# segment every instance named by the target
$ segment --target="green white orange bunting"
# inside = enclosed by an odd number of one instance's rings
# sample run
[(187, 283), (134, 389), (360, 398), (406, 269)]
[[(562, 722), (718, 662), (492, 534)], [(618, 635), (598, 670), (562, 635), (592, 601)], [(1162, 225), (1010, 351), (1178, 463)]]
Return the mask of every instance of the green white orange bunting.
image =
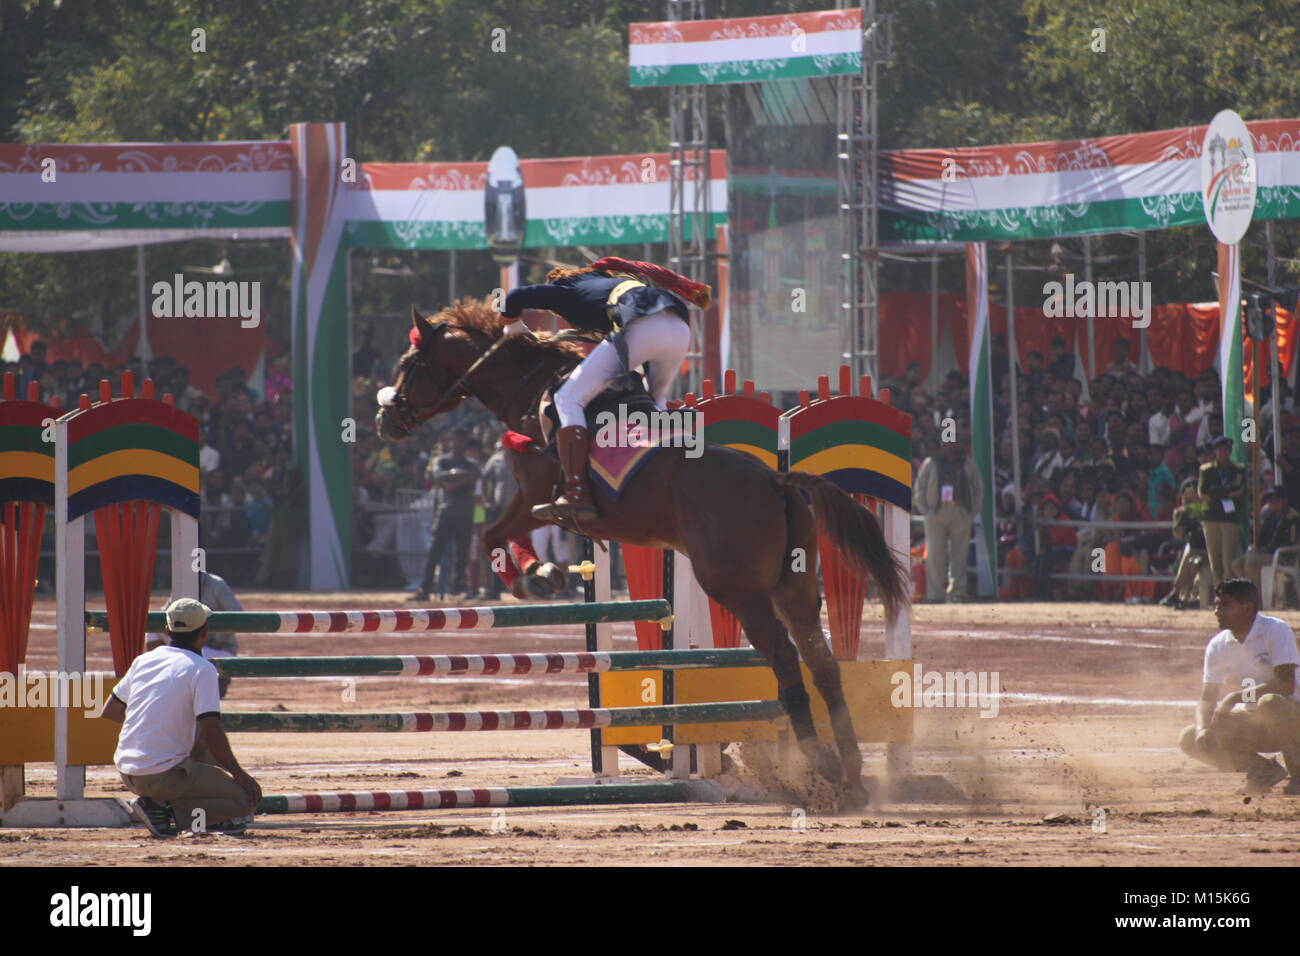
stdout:
[(754, 82), (777, 79), (796, 79), (858, 73), (862, 68), (862, 33), (860, 8), (795, 14), (729, 19), (635, 23), (629, 27), (629, 63), (630, 85), (635, 87)]

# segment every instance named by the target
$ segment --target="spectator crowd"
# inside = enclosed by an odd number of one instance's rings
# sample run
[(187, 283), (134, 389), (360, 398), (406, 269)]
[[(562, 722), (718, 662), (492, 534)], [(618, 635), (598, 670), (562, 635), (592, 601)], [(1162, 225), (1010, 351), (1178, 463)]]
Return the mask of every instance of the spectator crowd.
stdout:
[[(367, 329), (352, 357), (351, 397), (354, 434), (354, 580), (359, 587), (414, 590), (418, 597), (467, 600), (497, 597), (502, 588), (478, 545), (483, 527), (495, 519), (515, 491), (500, 443), (504, 428), (478, 403), (468, 402), (424, 429), (415, 440), (392, 443), (382, 441), (374, 431), (375, 393), (390, 381), (394, 356), (377, 352)], [(135, 356), (122, 366), (48, 359), (46, 344), (38, 340), (16, 363), (0, 363), (0, 373), (12, 371), (24, 396), (29, 382), (38, 382), (44, 402), (57, 397), (63, 409), (74, 408), (82, 393), (98, 400), (100, 381), (107, 379), (119, 395), (122, 372), (131, 371), (138, 388), (147, 376), (155, 382), (156, 395), (171, 394), (177, 407), (200, 421), (201, 537), (208, 567), (238, 588), (296, 589), (307, 585), (302, 578), (306, 492), (295, 464), (292, 443), (292, 383), (287, 355), (269, 362), (260, 391), (250, 386), (243, 368), (233, 368), (217, 377), (217, 395), (210, 396), (191, 385), (189, 369), (164, 356), (145, 362)], [(542, 559), (567, 564), (577, 560), (578, 541), (556, 528), (534, 536)]]
[[(1281, 480), (1271, 459), (1274, 404), (1266, 386), (1256, 429), (1260, 442), (1259, 538), (1250, 549), (1250, 475), (1230, 460), (1243, 435), (1225, 434), (1217, 375), (1212, 369), (1193, 379), (1163, 367), (1141, 375), (1121, 338), (1114, 362), (1086, 385), (1076, 371), (1077, 358), (1058, 337), (1046, 356), (1031, 351), (1017, 372), (1014, 396), (1006, 344), (995, 335), (993, 352), (994, 486), (1000, 599), (1097, 599), (1194, 607), (1224, 578), (1242, 574), (1257, 582), (1276, 549), (1300, 541), (1300, 424), (1283, 381)], [(359, 587), (411, 589), (418, 600), (493, 598), (501, 586), (478, 545), (483, 527), (497, 517), (515, 489), (500, 443), (504, 428), (475, 402), (465, 402), (415, 441), (384, 443), (374, 431), (375, 392), (390, 380), (392, 356), (377, 352), (367, 331), (352, 357), (351, 397), (355, 436), (354, 578)], [(259, 394), (237, 367), (218, 377), (217, 395), (210, 397), (190, 384), (190, 371), (164, 356), (115, 368), (47, 358), (43, 342), (6, 369), (72, 408), (82, 392), (97, 397), (99, 381), (130, 369), (138, 382), (147, 376), (201, 422), (202, 538), (210, 566), (237, 587), (300, 587), (306, 495), (292, 453), (292, 389), (287, 356), (270, 361)], [(912, 363), (902, 378), (881, 382), (913, 420), (914, 502), (925, 531), (914, 536), (918, 591), (928, 601), (967, 600), (973, 518), (984, 483), (969, 456), (969, 385), (958, 370), (927, 389), (921, 363)], [(564, 564), (577, 558), (577, 540), (555, 528), (534, 539), (542, 559)], [(1012, 463), (1013, 448), (1020, 452), (1019, 486)]]
[(38, 340), (18, 361), (0, 370), (15, 372), (23, 396), (30, 381), (39, 383), (43, 402), (58, 399), (63, 410), (75, 408), (82, 393), (98, 401), (100, 381), (110, 380), (115, 395), (120, 394), (122, 372), (130, 371), (138, 388), (145, 378), (153, 379), (158, 397), (170, 393), (177, 407), (199, 419), (201, 488), (200, 540), (209, 570), (222, 574), (233, 586), (297, 587), (300, 539), (292, 530), (304, 521), (305, 501), (292, 450), (292, 390), (287, 357), (270, 362), (261, 394), (249, 386), (243, 368), (233, 368), (217, 377), (217, 395), (210, 397), (191, 385), (189, 369), (164, 356), (145, 362), (136, 356), (117, 368), (68, 360), (47, 361), (47, 346)]
[[(1255, 432), (1260, 445), (1260, 533), (1253, 550), (1246, 550), (1250, 532), (1250, 474), (1230, 460), (1234, 450), (1245, 448), (1242, 429), (1225, 435), (1219, 379), (1212, 369), (1193, 379), (1163, 367), (1141, 375), (1124, 340), (1119, 340), (1115, 361), (1086, 386), (1076, 372), (1076, 357), (1061, 338), (1053, 340), (1049, 357), (1031, 351), (1018, 371), (1014, 396), (1005, 341), (995, 335), (993, 355), (995, 494), (1000, 599), (1098, 599), (1192, 607), (1197, 573), (1208, 586), (1239, 574), (1260, 582), (1260, 568), (1272, 562), (1274, 549), (1295, 545), (1300, 531), (1300, 421), (1292, 417), (1289, 390), (1283, 382), (1281, 480), (1276, 489), (1271, 439), (1274, 404), (1265, 386)], [(925, 519), (925, 546), (914, 540), (914, 554), (923, 560), (933, 555), (924, 588), (926, 601), (964, 600), (972, 509), (962, 504), (964, 468), (944, 464), (950, 458), (969, 463), (969, 386), (960, 372), (950, 372), (933, 391), (924, 388), (922, 365), (914, 362), (901, 379), (881, 383), (893, 390), (895, 404), (913, 416), (916, 509)], [(1012, 464), (1015, 448), (1020, 458), (1019, 487)], [(1170, 582), (1135, 579), (1170, 577)]]

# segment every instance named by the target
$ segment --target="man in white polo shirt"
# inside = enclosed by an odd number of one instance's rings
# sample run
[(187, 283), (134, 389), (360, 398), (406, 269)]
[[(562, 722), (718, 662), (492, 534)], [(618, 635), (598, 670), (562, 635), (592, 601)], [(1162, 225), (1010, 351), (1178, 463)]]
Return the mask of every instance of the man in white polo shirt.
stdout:
[[(1289, 774), (1291, 778), (1283, 793), (1300, 795), (1300, 693), (1295, 678), (1300, 656), (1294, 631), (1282, 620), (1259, 613), (1259, 595), (1254, 583), (1243, 577), (1224, 580), (1216, 589), (1215, 614), (1222, 629), (1209, 643), (1205, 652), (1203, 686), (1194, 726), (1186, 727), (1180, 737), (1180, 747), (1188, 755), (1223, 770), (1247, 773), (1246, 792), (1262, 795)], [(1262, 754), (1281, 752), (1286, 768)]]
[(126, 787), (139, 796), (132, 806), (133, 814), (156, 836), (174, 836), (179, 828), (242, 833), (261, 798), (261, 787), (238, 765), (220, 723), (218, 676), (214, 665), (202, 656), (210, 610), (198, 601), (182, 597), (166, 607), (167, 634), (171, 643), (137, 657), (115, 688), (103, 712), (104, 718), (123, 723), (114, 760)]

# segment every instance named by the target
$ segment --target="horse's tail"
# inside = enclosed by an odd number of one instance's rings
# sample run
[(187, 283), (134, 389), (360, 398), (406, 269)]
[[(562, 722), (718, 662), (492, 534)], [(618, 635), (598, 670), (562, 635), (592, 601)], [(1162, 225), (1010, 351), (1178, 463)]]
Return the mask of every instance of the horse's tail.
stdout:
[(879, 587), (887, 614), (892, 617), (910, 600), (911, 576), (901, 559), (887, 545), (881, 526), (874, 514), (824, 477), (798, 471), (779, 474), (779, 481), (784, 487), (806, 492), (810, 498), (819, 533), (826, 536), (845, 559), (855, 576), (874, 578)]

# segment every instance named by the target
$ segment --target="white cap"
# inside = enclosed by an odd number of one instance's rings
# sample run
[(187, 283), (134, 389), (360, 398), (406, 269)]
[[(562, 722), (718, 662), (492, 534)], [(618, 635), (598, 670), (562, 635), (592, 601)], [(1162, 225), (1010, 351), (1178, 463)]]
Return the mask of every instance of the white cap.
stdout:
[(212, 611), (207, 606), (196, 600), (188, 598), (179, 598), (169, 604), (165, 609), (167, 627), (168, 631), (175, 634), (190, 633), (198, 630), (205, 625)]

